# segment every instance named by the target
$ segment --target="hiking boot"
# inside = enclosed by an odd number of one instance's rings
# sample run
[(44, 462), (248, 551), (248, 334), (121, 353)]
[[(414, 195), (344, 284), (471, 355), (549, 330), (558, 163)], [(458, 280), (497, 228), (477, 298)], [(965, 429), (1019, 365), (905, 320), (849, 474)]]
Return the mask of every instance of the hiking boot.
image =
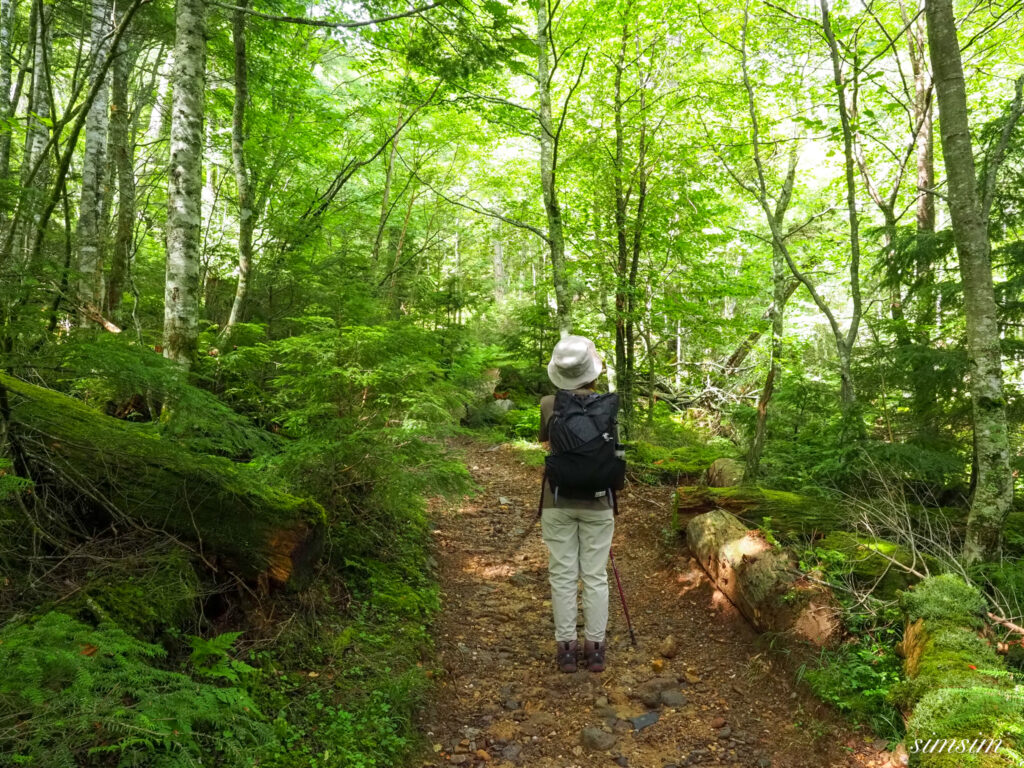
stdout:
[(598, 642), (587, 640), (584, 645), (584, 661), (590, 671), (596, 673), (604, 671), (605, 667), (606, 642), (602, 641)]
[(556, 661), (561, 672), (568, 673), (573, 673), (577, 671), (577, 663), (578, 643), (575, 639), (571, 641), (559, 641), (557, 644)]

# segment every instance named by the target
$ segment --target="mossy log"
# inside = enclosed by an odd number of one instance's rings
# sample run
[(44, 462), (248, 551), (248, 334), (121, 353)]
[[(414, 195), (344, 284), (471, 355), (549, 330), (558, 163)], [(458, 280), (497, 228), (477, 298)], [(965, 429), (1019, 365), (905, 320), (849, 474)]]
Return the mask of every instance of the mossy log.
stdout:
[(759, 630), (789, 633), (819, 646), (826, 645), (837, 639), (841, 627), (839, 607), (829, 588), (808, 581), (795, 569), (787, 552), (771, 544), (757, 531), (752, 531), (736, 517), (723, 510), (715, 510), (693, 518), (687, 526), (687, 538), (691, 551), (719, 589)]
[(924, 579), (900, 598), (906, 625), (904, 637), (898, 649), (904, 658), (905, 679), (891, 693), (907, 719), (907, 748), (911, 765), (932, 768), (958, 768), (963, 765), (1002, 766), (1014, 764), (1003, 747), (1021, 748), (1018, 725), (1024, 720), (1024, 698), (1017, 692), (1001, 658), (983, 635), (985, 602), (978, 590), (951, 573)]
[(132, 520), (192, 542), (208, 561), (215, 557), (247, 579), (265, 575), (279, 584), (302, 585), (323, 550), (325, 512), (318, 503), (269, 488), (263, 478), (249, 466), (222, 458), (193, 454), (153, 433), (151, 427), (117, 420), (96, 411), (74, 398), (0, 374), (0, 395), (5, 394), (8, 434), (13, 451), (37, 485), (65, 498), (81, 500), (117, 518)]
[(683, 528), (694, 516), (716, 509), (723, 509), (732, 513), (751, 526), (762, 526), (765, 518), (771, 518), (766, 526), (788, 538), (800, 535), (810, 535), (841, 527), (841, 511), (829, 501), (788, 492), (751, 486), (738, 486), (714, 488), (703, 486), (684, 486), (678, 488), (676, 496), (678, 520)]

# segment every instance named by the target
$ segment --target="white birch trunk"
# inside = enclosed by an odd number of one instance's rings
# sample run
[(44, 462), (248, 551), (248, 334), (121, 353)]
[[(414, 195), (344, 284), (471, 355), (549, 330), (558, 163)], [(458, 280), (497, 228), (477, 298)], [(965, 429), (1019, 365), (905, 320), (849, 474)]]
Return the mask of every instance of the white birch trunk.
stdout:
[(205, 0), (177, 0), (176, 33), (172, 75), (171, 154), (169, 177), (164, 325), (164, 356), (189, 367), (196, 356), (198, 328), (199, 269), (202, 187), (203, 127), (205, 89)]
[(247, 298), (252, 256), (252, 240), (255, 221), (250, 180), (245, 153), (245, 113), (248, 96), (247, 82), (246, 17), (244, 10), (249, 0), (239, 0), (239, 9), (233, 14), (234, 68), (235, 87), (232, 129), (232, 160), (238, 195), (239, 227), (238, 258), (238, 274), (236, 291), (229, 317), (221, 336), (227, 338), (236, 323), (240, 322)]
[[(12, 82), (12, 59), (11, 55), (13, 15), (13, 0), (0, 0), (0, 118), (8, 118), (12, 116), (11, 90)], [(6, 178), (9, 172), (11, 137), (11, 131), (4, 131), (0, 136), (0, 179)]]
[[(100, 88), (87, 116), (84, 158), (82, 168), (82, 189), (77, 234), (79, 249), (79, 297), (83, 305), (99, 308), (103, 298), (103, 256), (101, 244), (101, 202), (103, 198), (103, 181), (106, 170), (106, 152), (109, 121), (109, 107), (108, 90), (105, 86)], [(110, 36), (113, 30), (111, 0), (92, 0), (91, 17), (91, 53), (92, 69), (89, 80), (94, 83), (109, 52)], [(83, 324), (89, 323), (83, 318)]]

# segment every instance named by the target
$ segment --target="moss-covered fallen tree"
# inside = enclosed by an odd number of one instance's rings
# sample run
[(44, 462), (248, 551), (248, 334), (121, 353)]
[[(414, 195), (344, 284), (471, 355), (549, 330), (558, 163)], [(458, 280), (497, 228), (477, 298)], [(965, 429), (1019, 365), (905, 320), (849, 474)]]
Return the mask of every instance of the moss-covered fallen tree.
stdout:
[(1024, 747), (1024, 689), (1014, 681), (992, 646), (982, 635), (986, 605), (981, 593), (954, 574), (944, 574), (923, 580), (900, 598), (906, 626), (900, 650), (904, 657), (905, 680), (894, 690), (894, 697), (907, 718), (907, 749), (911, 765), (926, 768), (952, 768), (1020, 765), (1020, 753)]
[(837, 638), (840, 632), (839, 607), (829, 589), (806, 579), (796, 570), (787, 551), (767, 542), (759, 532), (751, 530), (732, 514), (722, 510), (715, 510), (693, 518), (687, 526), (687, 540), (691, 551), (719, 589), (759, 630), (789, 633), (817, 645), (827, 645)]
[(752, 486), (709, 487), (703, 486), (684, 486), (677, 489), (677, 511), (682, 527), (694, 516), (716, 509), (725, 509), (751, 525), (761, 526), (765, 518), (770, 518), (768, 527), (789, 537), (800, 534), (809, 535), (813, 533), (832, 530), (840, 526), (841, 515), (836, 505), (828, 500), (799, 495), (795, 493)]
[(253, 468), (222, 458), (193, 454), (153, 433), (147, 426), (120, 421), (100, 413), (74, 398), (0, 374), (0, 396), (9, 445), (19, 472), (29, 475), (40, 489), (109, 515), (114, 520), (128, 520), (170, 533), (193, 544), (208, 562), (217, 559), (247, 579), (265, 576), (279, 583), (303, 584), (323, 549), (324, 512), (318, 503), (272, 489)]

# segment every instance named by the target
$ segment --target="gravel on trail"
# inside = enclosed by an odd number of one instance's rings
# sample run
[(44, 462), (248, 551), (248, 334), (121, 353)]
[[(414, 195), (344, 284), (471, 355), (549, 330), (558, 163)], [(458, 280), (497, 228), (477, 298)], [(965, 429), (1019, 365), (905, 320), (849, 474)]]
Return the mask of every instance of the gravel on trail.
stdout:
[(859, 732), (794, 683), (794, 679), (729, 602), (712, 585), (671, 528), (672, 488), (631, 484), (621, 495), (613, 546), (639, 644), (632, 649), (613, 579), (610, 594), (607, 670), (564, 674), (556, 670), (545, 548), (536, 515), (541, 469), (527, 466), (513, 448), (461, 440), (458, 446), (481, 492), (456, 503), (434, 501), (434, 532), (443, 604), (436, 630), (441, 677), (419, 724), (429, 747), (418, 764), (539, 768), (717, 766), (736, 768), (893, 768), (889, 754), (869, 731)]

